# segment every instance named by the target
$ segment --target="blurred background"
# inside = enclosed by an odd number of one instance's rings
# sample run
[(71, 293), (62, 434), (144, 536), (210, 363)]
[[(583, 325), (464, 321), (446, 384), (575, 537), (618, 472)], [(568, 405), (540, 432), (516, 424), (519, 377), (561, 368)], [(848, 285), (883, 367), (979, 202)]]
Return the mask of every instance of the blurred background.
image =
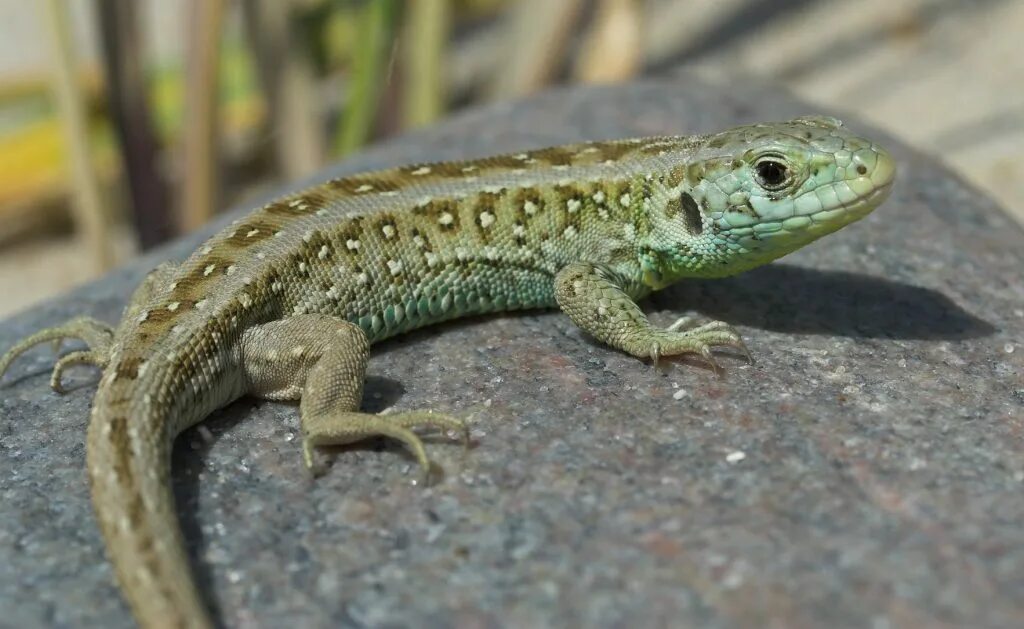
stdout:
[(97, 276), (130, 257), (202, 225), (220, 210), (312, 173), (364, 145), (422, 125), (474, 104), (520, 97), (556, 84), (619, 82), (681, 66), (715, 82), (754, 80), (784, 85), (809, 102), (853, 114), (946, 161), (1024, 223), (1024, 2), (1013, 0), (507, 0), (0, 0), (0, 317)]

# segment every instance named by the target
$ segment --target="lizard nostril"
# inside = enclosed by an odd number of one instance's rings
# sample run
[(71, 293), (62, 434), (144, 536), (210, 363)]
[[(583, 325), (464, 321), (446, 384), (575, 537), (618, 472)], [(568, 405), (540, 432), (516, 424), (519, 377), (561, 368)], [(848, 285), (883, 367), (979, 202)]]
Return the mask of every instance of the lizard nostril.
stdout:
[(856, 168), (857, 173), (861, 175), (866, 175), (867, 173), (867, 168), (864, 164), (859, 164)]

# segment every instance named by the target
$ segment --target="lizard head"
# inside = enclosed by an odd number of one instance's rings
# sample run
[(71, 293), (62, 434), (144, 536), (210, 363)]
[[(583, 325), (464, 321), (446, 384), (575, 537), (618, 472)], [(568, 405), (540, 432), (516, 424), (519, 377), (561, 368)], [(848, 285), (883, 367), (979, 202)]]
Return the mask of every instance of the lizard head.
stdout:
[(889, 195), (896, 167), (891, 155), (868, 140), (849, 133), (837, 119), (817, 116), (798, 118), (789, 122), (746, 126), (711, 136), (685, 158), (685, 167), (676, 167), (676, 176), (666, 185), (664, 211), (652, 212), (649, 249), (654, 255), (644, 262), (647, 283), (654, 286), (685, 276), (724, 276), (750, 269), (782, 256), (867, 215)]

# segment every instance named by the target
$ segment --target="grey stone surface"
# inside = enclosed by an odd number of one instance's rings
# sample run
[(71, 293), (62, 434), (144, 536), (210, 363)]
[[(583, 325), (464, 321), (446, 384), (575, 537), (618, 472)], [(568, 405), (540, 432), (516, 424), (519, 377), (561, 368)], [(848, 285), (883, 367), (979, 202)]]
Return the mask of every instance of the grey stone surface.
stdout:
[[(870, 217), (772, 266), (731, 279), (678, 284), (646, 304), (657, 322), (691, 310), (737, 324), (758, 360), (753, 367), (726, 356), (724, 379), (689, 361), (658, 370), (589, 341), (557, 312), (485, 318), (428, 329), (380, 346), (372, 359), (366, 409), (430, 407), (473, 418), (475, 446), (469, 453), (436, 440), (430, 450), (447, 475), (432, 488), (415, 487), (416, 468), (401, 449), (377, 441), (337, 451), (328, 475), (313, 482), (302, 468), (294, 407), (245, 399), (181, 437), (175, 451), (175, 489), (197, 574), (221, 620), (228, 626), (379, 626), (478, 627), (592, 626), (811, 627), (1024, 626), (1024, 275), (1023, 234), (1001, 210), (938, 163), (874, 131), (901, 163), (893, 198)], [(115, 590), (89, 506), (83, 440), (96, 375), (84, 369), (69, 376), (76, 389), (60, 397), (46, 387), (52, 356), (44, 347), (18, 361), (0, 391), (0, 625), (129, 627), (131, 617)], [(710, 130), (758, 119), (781, 119), (815, 110), (767, 87), (717, 87), (681, 76), (611, 88), (552, 92), (524, 103), (470, 112), (422, 133), (371, 150), (333, 170), (347, 172), (408, 161), (469, 156), (583, 139)], [(181, 257), (199, 242), (198, 235), (81, 290), (0, 324), (0, 348), (30, 332), (80, 313), (114, 320), (136, 280), (159, 257)]]

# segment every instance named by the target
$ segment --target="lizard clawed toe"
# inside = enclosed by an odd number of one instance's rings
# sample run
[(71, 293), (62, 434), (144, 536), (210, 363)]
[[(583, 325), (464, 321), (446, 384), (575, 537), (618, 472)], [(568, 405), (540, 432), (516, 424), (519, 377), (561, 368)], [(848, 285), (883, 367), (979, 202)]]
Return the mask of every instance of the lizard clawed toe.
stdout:
[(74, 351), (59, 358), (51, 373), (50, 387), (56, 392), (62, 394), (67, 392), (62, 383), (62, 378), (65, 368), (76, 365), (94, 365), (102, 369), (106, 367), (109, 362), (109, 354), (96, 352), (91, 350), (85, 350), (81, 351)]
[(693, 317), (682, 317), (663, 331), (651, 333), (657, 339), (650, 342), (648, 355), (656, 368), (660, 359), (665, 356), (679, 356), (687, 354), (695, 354), (719, 376), (725, 372), (714, 356), (713, 350), (719, 347), (729, 347), (739, 350), (749, 363), (753, 362), (751, 354), (739, 334), (730, 324), (720, 321), (712, 321), (697, 325)]
[(371, 437), (389, 437), (402, 443), (414, 457), (422, 472), (421, 482), (429, 484), (435, 464), (427, 456), (425, 447), (420, 436), (413, 432), (413, 428), (420, 427), (439, 429), (445, 434), (454, 431), (460, 434), (464, 447), (468, 449), (470, 441), (469, 427), (464, 421), (455, 417), (429, 411), (407, 411), (398, 413), (379, 415), (360, 413), (344, 413), (334, 418), (324, 418), (311, 422), (303, 439), (303, 455), (306, 467), (314, 477), (320, 476), (325, 470), (324, 466), (316, 462), (314, 448), (318, 446), (347, 444)]
[(87, 346), (87, 350), (74, 351), (59, 359), (54, 367), (51, 377), (51, 387), (60, 394), (64, 392), (60, 380), (65, 368), (77, 364), (95, 364), (103, 368), (107, 364), (114, 335), (114, 329), (107, 324), (89, 317), (78, 317), (60, 325), (44, 329), (24, 338), (8, 350), (0, 359), (0, 378), (4, 375), (16, 358), (37, 345), (50, 342), (56, 354), (60, 349), (63, 341), (70, 338), (82, 340)]

